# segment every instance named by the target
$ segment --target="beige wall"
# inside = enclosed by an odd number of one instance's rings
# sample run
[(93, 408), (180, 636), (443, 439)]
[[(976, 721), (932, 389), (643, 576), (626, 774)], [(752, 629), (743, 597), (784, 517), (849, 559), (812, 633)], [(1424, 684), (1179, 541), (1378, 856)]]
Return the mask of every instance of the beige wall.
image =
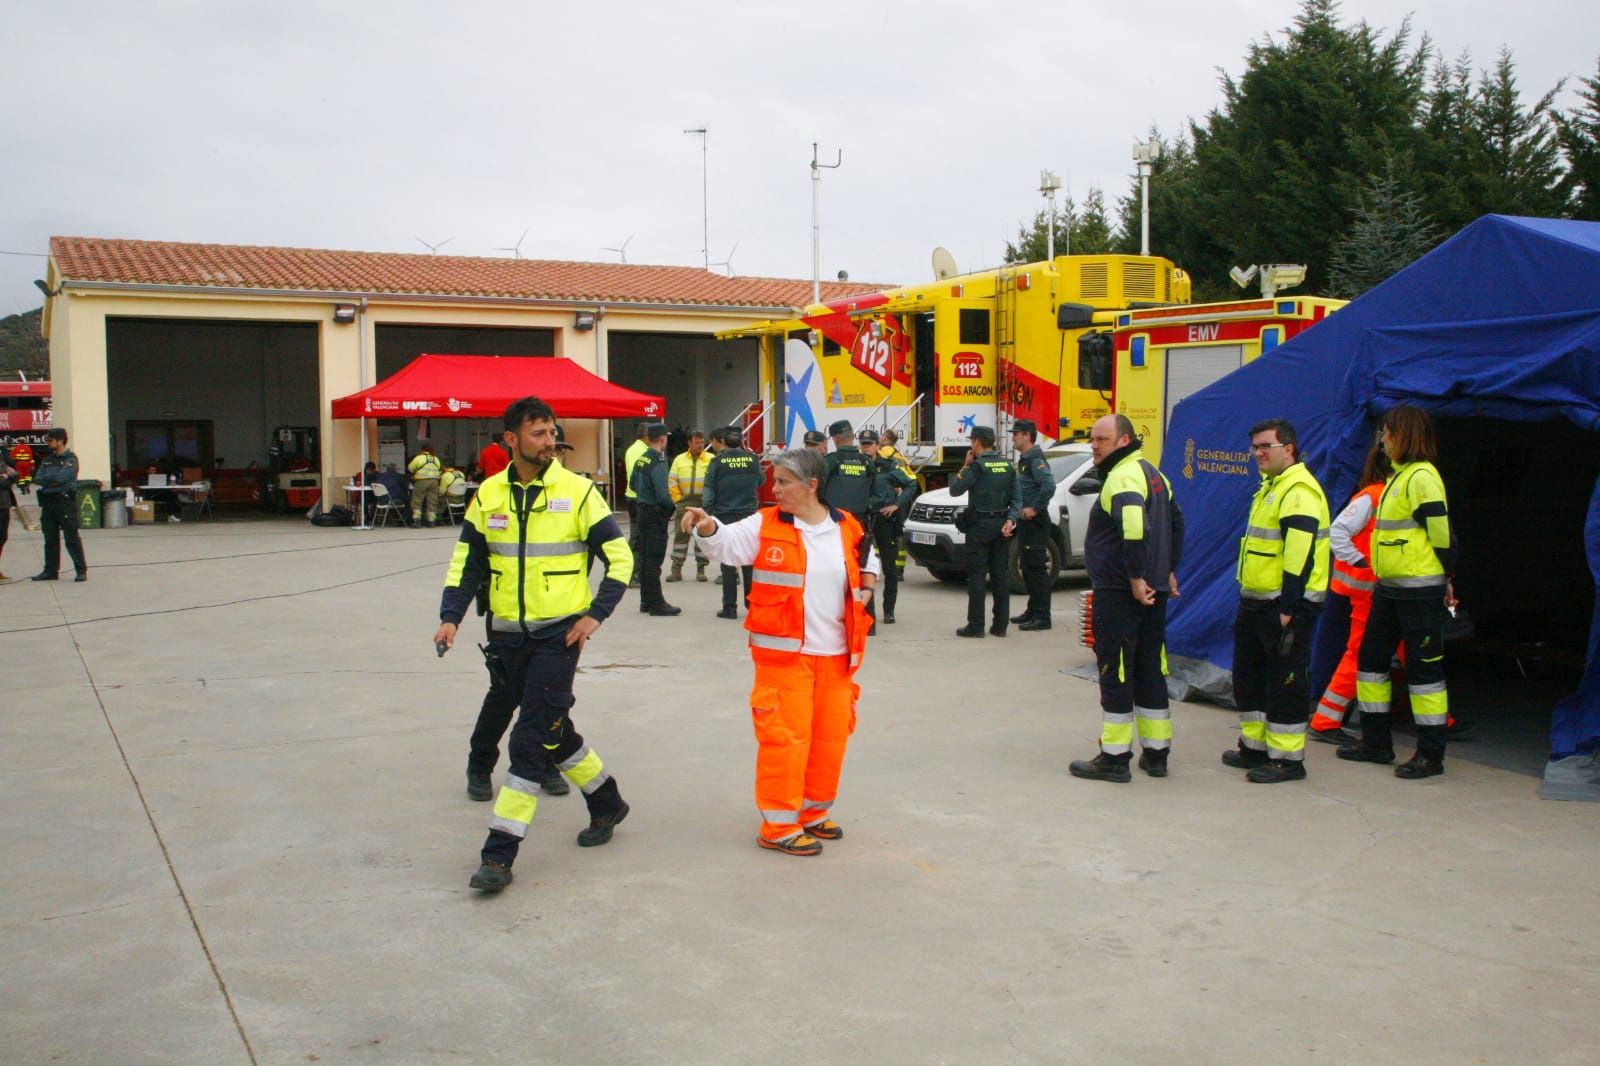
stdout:
[[(106, 318), (133, 317), (315, 323), (319, 329), (317, 374), (325, 492), (331, 502), (344, 502), (336, 486), (360, 464), (360, 421), (333, 421), (330, 401), (376, 383), (376, 325), (436, 325), (466, 327), (548, 328), (554, 330), (555, 353), (608, 378), (607, 338), (609, 331), (711, 334), (770, 316), (730, 308), (727, 314), (648, 309), (544, 308), (370, 300), (353, 325), (333, 321), (334, 305), (359, 301), (346, 299), (72, 290), (50, 300), (46, 317), (57, 424), (68, 428), (85, 477), (109, 481), (113, 461), (107, 375)], [(567, 463), (571, 468), (607, 473), (609, 423), (577, 419), (567, 425), (575, 450)], [(579, 309), (597, 314), (596, 329), (581, 331), (574, 327)], [(369, 422), (368, 455), (375, 452), (375, 427)], [(742, 345), (729, 348), (743, 360), (754, 357)]]

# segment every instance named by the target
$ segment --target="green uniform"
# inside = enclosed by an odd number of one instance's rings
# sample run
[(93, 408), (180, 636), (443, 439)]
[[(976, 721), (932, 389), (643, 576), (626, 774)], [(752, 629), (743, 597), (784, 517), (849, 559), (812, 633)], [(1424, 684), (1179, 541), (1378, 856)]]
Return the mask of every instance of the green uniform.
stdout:
[[(905, 518), (918, 491), (918, 484), (895, 460), (880, 455), (874, 461), (874, 490), (869, 504), (873, 519), (871, 534), (884, 573), (881, 579), (881, 602), (887, 619), (893, 618), (897, 601), (899, 539)], [(881, 515), (880, 509), (894, 503), (897, 509), (892, 515)]]
[(856, 446), (839, 447), (825, 457), (828, 475), (824, 491), (826, 502), (832, 506), (855, 516), (866, 531), (870, 529), (870, 502), (874, 492), (875, 479), (873, 465)]
[(993, 451), (975, 458), (958, 473), (948, 487), (952, 496), (969, 496), (969, 506), (965, 532), (968, 600), (968, 629), (982, 630), (986, 580), (994, 599), (991, 633), (998, 636), (1005, 634), (1009, 618), (1009, 539), (1003, 532), (1004, 522), (1019, 520), (1021, 507), (1021, 487), (1013, 464)]

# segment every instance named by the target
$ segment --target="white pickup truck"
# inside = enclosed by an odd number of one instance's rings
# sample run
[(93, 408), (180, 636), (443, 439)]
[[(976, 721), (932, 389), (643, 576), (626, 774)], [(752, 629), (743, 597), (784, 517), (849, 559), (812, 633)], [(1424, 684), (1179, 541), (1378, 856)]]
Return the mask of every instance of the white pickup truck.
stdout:
[[(1084, 542), (1091, 508), (1097, 497), (1100, 482), (1096, 479), (1089, 446), (1080, 442), (1049, 448), (1046, 453), (1057, 486), (1049, 507), (1051, 530), (1049, 574), (1052, 585), (1064, 570), (1082, 568)], [(965, 582), (964, 534), (954, 526), (956, 514), (967, 507), (967, 497), (952, 497), (947, 489), (935, 489), (916, 498), (904, 527), (907, 551), (916, 562), (941, 581)], [(1024, 592), (1016, 543), (1013, 537), (1010, 568), (1012, 592)]]

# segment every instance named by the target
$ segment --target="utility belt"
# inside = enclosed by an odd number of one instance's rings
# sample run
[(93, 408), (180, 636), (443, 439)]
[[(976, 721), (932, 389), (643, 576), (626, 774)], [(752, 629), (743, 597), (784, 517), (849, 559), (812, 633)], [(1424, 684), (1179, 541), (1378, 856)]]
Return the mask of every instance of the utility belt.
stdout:
[(974, 513), (979, 517), (984, 518), (1003, 517), (1007, 516), (1009, 512), (1004, 509), (999, 510), (975, 510)]

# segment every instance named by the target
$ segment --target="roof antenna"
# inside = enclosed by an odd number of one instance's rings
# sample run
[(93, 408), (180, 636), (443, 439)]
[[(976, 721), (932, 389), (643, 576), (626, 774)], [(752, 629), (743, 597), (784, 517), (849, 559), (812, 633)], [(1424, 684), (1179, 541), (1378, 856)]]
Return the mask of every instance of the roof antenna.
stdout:
[(532, 227), (529, 227), (524, 230), (513, 246), (493, 248), (493, 250), (512, 252), (514, 260), (521, 260), (520, 248), (523, 241)]
[(437, 255), (440, 248), (454, 240), (454, 236), (438, 242), (434, 243), (425, 240), (417, 235), (416, 240), (429, 250), (431, 254)]

